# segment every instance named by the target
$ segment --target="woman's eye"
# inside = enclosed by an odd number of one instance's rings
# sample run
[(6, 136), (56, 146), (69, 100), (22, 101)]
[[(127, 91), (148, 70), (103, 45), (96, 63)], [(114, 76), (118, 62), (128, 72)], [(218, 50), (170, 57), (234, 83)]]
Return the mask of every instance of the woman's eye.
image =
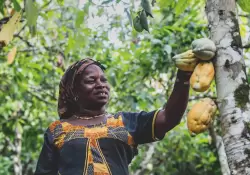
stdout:
[(103, 77), (102, 82), (107, 82), (107, 80), (108, 79), (104, 78)]
[(86, 80), (85, 82), (90, 84), (94, 83), (94, 80)]

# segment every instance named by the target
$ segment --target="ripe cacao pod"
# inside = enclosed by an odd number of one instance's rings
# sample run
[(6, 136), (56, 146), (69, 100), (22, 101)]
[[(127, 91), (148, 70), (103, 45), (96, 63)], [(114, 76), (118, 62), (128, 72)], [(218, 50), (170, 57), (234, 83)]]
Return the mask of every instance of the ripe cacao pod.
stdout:
[(216, 50), (216, 47), (213, 41), (207, 38), (200, 38), (202, 39), (197, 39), (192, 42), (191, 44), (193, 52), (194, 53), (196, 57), (202, 60), (209, 60), (213, 58), (215, 54)]
[(193, 50), (189, 50), (187, 51), (182, 53), (174, 56), (172, 59), (174, 62), (177, 68), (181, 69), (179, 70), (188, 71), (192, 71), (194, 70), (196, 65), (197, 65), (197, 58), (195, 57), (193, 52), (191, 51)]
[(187, 126), (190, 133), (198, 134), (205, 131), (209, 127), (213, 120), (217, 109), (217, 107), (213, 100), (209, 98), (205, 98), (193, 105), (191, 109), (188, 113), (187, 118)]
[(193, 89), (198, 92), (202, 92), (206, 91), (209, 87), (214, 77), (215, 72), (214, 71), (214, 67), (212, 62), (210, 61), (206, 62), (200, 62), (195, 68), (193, 73), (192, 74), (190, 78), (190, 84), (192, 88)]

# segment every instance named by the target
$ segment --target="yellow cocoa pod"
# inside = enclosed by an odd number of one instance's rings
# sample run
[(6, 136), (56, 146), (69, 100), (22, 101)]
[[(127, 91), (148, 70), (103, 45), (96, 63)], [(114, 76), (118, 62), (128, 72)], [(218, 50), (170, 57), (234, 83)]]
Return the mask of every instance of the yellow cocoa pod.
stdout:
[(187, 126), (190, 133), (198, 134), (208, 129), (214, 118), (217, 108), (217, 107), (213, 100), (209, 98), (205, 98), (194, 104), (190, 110), (187, 115)]
[(194, 54), (192, 50), (189, 50), (180, 54), (175, 55), (172, 59), (173, 61), (183, 59), (189, 59), (194, 57)]
[(193, 50), (189, 50), (180, 54), (175, 55), (172, 59), (174, 62), (177, 68), (181, 69), (179, 70), (188, 71), (193, 71), (195, 67), (197, 64), (197, 58), (195, 57), (193, 52), (191, 51)]
[(209, 60), (213, 58), (215, 54), (216, 50), (216, 47), (213, 41), (207, 38), (200, 38), (202, 39), (197, 39), (192, 42), (191, 44), (193, 53), (194, 53), (196, 57), (202, 60)]
[(210, 61), (208, 62), (201, 62), (195, 67), (194, 71), (191, 76), (190, 80), (190, 84), (192, 88), (193, 89), (198, 92), (202, 92), (206, 91), (209, 87), (214, 77), (215, 72), (214, 71), (214, 67), (212, 62)]

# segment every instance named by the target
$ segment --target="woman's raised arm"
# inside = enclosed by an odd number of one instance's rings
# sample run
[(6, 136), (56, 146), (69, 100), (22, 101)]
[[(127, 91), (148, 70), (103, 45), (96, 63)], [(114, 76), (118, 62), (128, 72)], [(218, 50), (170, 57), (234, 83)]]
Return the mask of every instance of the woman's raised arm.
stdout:
[(164, 137), (165, 133), (172, 129), (177, 125), (179, 124), (187, 106), (189, 95), (189, 80), (191, 76), (192, 72), (187, 72), (179, 70), (178, 70), (173, 90), (165, 106), (164, 107), (157, 115), (155, 123), (155, 134), (157, 138), (161, 138)]

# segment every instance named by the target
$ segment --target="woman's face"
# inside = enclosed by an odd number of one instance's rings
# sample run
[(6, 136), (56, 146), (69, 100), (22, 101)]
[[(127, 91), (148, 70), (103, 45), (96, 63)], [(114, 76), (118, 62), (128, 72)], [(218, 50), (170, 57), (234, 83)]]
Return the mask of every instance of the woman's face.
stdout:
[(82, 74), (80, 81), (80, 86), (76, 88), (78, 92), (77, 92), (79, 99), (78, 99), (82, 106), (86, 108), (87, 109), (94, 109), (102, 107), (108, 103), (110, 87), (102, 69), (96, 65), (92, 64), (86, 68)]

